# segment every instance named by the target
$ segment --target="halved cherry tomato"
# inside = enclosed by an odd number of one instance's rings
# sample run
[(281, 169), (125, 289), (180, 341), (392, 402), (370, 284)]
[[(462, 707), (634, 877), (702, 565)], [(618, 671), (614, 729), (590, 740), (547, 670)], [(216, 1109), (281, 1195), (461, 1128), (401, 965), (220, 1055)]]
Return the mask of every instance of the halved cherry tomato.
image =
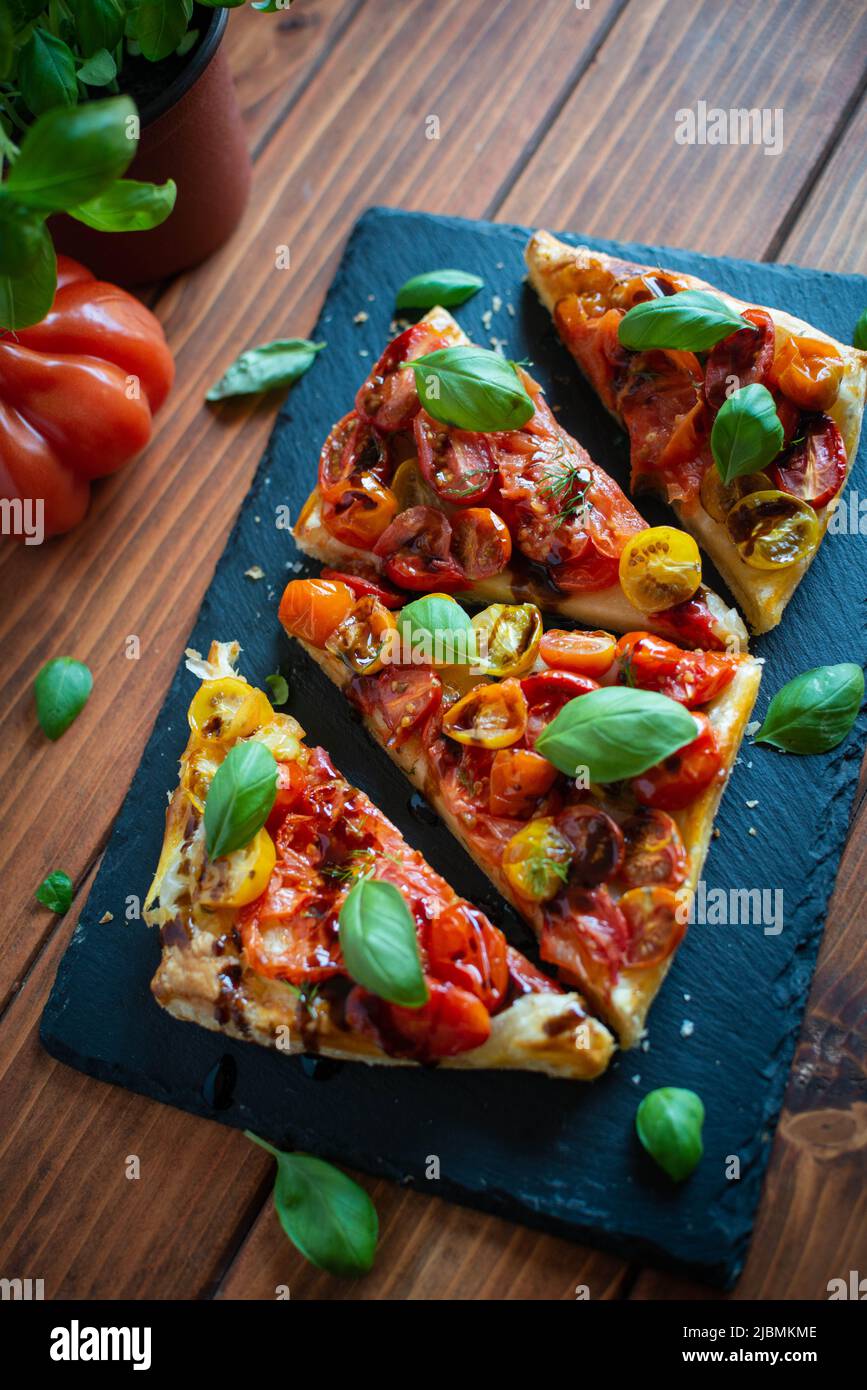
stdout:
[(248, 736), (270, 719), (273, 713), (270, 703), (262, 691), (250, 686), (246, 681), (235, 677), (224, 677), (217, 679), (203, 681), (188, 710), (189, 727), (204, 741), (231, 742)]
[(322, 505), (322, 522), (333, 537), (344, 544), (370, 550), (391, 524), (397, 509), (397, 501), (390, 489), (380, 482), (373, 472), (354, 475), (335, 496), (324, 499)]
[(490, 1015), (484, 1005), (474, 994), (457, 986), (428, 977), (426, 981), (429, 995), (428, 1003), (416, 1009), (390, 1004), (356, 986), (350, 993), (345, 1005), (347, 1022), (353, 1030), (375, 1038), (384, 1051), (393, 1056), (408, 1056), (420, 1062), (432, 1062), (443, 1057), (454, 1056), (482, 1045), (490, 1035), (491, 1027)]
[(718, 411), (725, 402), (729, 388), (738, 389), (753, 383), (764, 383), (774, 358), (775, 328), (771, 316), (762, 309), (748, 309), (741, 314), (749, 326), (736, 330), (714, 346), (708, 355), (705, 366), (704, 397), (713, 411)]
[(371, 674), (381, 669), (383, 664), (383, 654), (389, 640), (389, 634), (397, 631), (397, 618), (373, 595), (357, 599), (351, 611), (331, 634), (326, 643), (326, 648), (342, 658), (358, 674)]
[(475, 995), (492, 1014), (504, 1000), (508, 986), (508, 972), (505, 937), (480, 911), (464, 900), (459, 899), (443, 909), (423, 930), (422, 940), (427, 956), (427, 970), (438, 980), (454, 984)]
[(568, 981), (583, 982), (587, 975), (596, 983), (601, 971), (608, 985), (614, 983), (624, 963), (629, 943), (629, 930), (625, 918), (605, 887), (586, 888), (576, 883), (570, 884), (566, 892), (555, 899), (547, 909), (540, 944), (540, 955), (543, 961), (556, 965)]
[(486, 507), (474, 507), (459, 512), (452, 517), (452, 551), (466, 577), (471, 580), (486, 579), (502, 572), (508, 564), (512, 551), (512, 541), (508, 526), (497, 513)]
[(552, 817), (541, 817), (530, 821), (512, 836), (504, 850), (502, 857), (502, 872), (513, 891), (521, 897), (532, 902), (545, 902), (556, 896), (566, 884), (573, 855), (573, 845), (559, 829)]
[(807, 503), (784, 491), (768, 490), (749, 493), (733, 507), (726, 519), (726, 527), (742, 559), (750, 566), (764, 570), (773, 570), (786, 567), (809, 558), (817, 548), (820, 538), (818, 519), (814, 510)]
[(405, 667), (385, 669), (375, 675), (354, 678), (350, 686), (350, 697), (368, 714), (379, 712), (390, 734), (390, 742), (398, 747), (417, 726), (438, 709), (442, 698), (442, 685), (437, 675), (431, 670)]
[(624, 859), (619, 875), (629, 888), (658, 885), (677, 887), (685, 880), (687, 865), (685, 848), (676, 822), (665, 811), (646, 809), (633, 814), (623, 825)]
[(523, 737), (527, 724), (527, 704), (520, 683), (511, 677), (500, 682), (477, 686), (448, 709), (442, 719), (442, 731), (459, 743), (491, 749), (501, 749), (513, 745)]
[(834, 421), (825, 414), (805, 418), (798, 439), (779, 457), (771, 470), (772, 485), (817, 509), (826, 506), (840, 490), (845, 482), (847, 470), (847, 455), (841, 434)]
[(351, 477), (364, 473), (373, 473), (380, 482), (387, 483), (390, 475), (388, 452), (385, 442), (366, 421), (361, 420), (354, 410), (332, 427), (320, 454), (318, 479), (320, 493), (324, 499), (338, 501)]
[(619, 907), (626, 920), (630, 933), (627, 961), (629, 968), (644, 968), (660, 965), (671, 956), (685, 933), (687, 924), (687, 914), (674, 891), (665, 886), (642, 886), (631, 889), (620, 898)]
[(279, 606), (279, 620), (287, 633), (308, 642), (317, 647), (323, 647), (328, 637), (352, 609), (355, 599), (349, 587), (343, 582), (322, 579), (290, 580), (285, 589)]
[(268, 885), (276, 863), (276, 851), (274, 843), (266, 829), (262, 828), (247, 845), (219, 858), (207, 861), (199, 883), (199, 900), (204, 906), (214, 908), (241, 907), (261, 897)]
[(379, 579), (323, 567), (320, 576), (322, 580), (329, 580), (345, 584), (357, 598), (369, 596), (377, 598), (386, 608), (394, 609), (402, 607), (405, 601), (404, 596), (380, 583)]
[(463, 572), (450, 551), (452, 532), (451, 525), (443, 513), (432, 507), (418, 506), (401, 513), (379, 538), (373, 552), (384, 559), (386, 576), (393, 584), (413, 590), (430, 591), (459, 587), (466, 580)]
[(534, 993), (563, 993), (562, 987), (532, 964), (513, 947), (507, 946), (507, 960), (511, 990), (518, 996)]
[(627, 600), (642, 612), (656, 612), (671, 607), (692, 597), (701, 583), (701, 559), (696, 541), (685, 532), (669, 526), (646, 528), (632, 537), (624, 548), (619, 561), (620, 582)]
[(766, 490), (775, 486), (767, 473), (759, 472), (736, 477), (728, 484), (724, 484), (714, 463), (707, 468), (702, 480), (700, 490), (700, 500), (705, 510), (715, 521), (724, 522), (730, 510), (741, 498), (751, 492)]
[(596, 677), (608, 671), (613, 663), (615, 654), (616, 640), (613, 635), (603, 631), (571, 631), (552, 629), (542, 635), (539, 651), (542, 660), (550, 667), (577, 672), (584, 675)]
[(543, 628), (541, 614), (537, 606), (529, 603), (520, 605), (504, 604), (491, 604), (471, 620), (477, 636), (477, 657), (487, 674), (498, 677), (521, 675), (533, 666), (539, 646)]
[(590, 677), (575, 672), (562, 670), (547, 670), (530, 675), (522, 680), (521, 685), (528, 706), (527, 729), (527, 743), (532, 747), (541, 732), (569, 701), (598, 687), (598, 683)]
[(371, 373), (359, 390), (356, 397), (356, 409), (362, 419), (386, 432), (408, 429), (420, 407), (413, 371), (400, 365), (449, 344), (447, 340), (429, 324), (419, 323), (407, 329), (392, 340), (385, 350)]
[(405, 459), (398, 465), (391, 482), (391, 487), (398, 500), (398, 512), (403, 512), (417, 506), (433, 506), (440, 510), (440, 500), (433, 488), (426, 483), (420, 472), (417, 459), (413, 456)]
[(495, 755), (491, 769), (489, 806), (492, 816), (523, 818), (530, 815), (539, 799), (549, 791), (557, 778), (557, 769), (545, 758), (529, 749), (510, 748), (499, 750)]
[(690, 708), (706, 704), (730, 684), (734, 676), (736, 666), (729, 656), (708, 652), (686, 651), (652, 633), (629, 633), (618, 640), (616, 649), (622, 683), (630, 683), (641, 689), (660, 692)]
[(721, 777), (722, 761), (712, 726), (705, 714), (693, 713), (700, 730), (695, 739), (659, 764), (632, 780), (631, 787), (638, 801), (647, 806), (669, 811), (681, 809), (691, 803), (704, 790)]
[(773, 372), (780, 389), (795, 404), (806, 410), (823, 412), (828, 410), (838, 398), (844, 365), (836, 346), (824, 340), (794, 335), (786, 337), (774, 359)]
[(564, 809), (556, 818), (557, 827), (574, 846), (573, 873), (576, 881), (587, 886), (597, 885), (615, 876), (621, 866), (624, 850), (622, 832), (614, 820), (600, 808), (589, 804), (575, 804)]
[(496, 472), (496, 466), (490, 436), (452, 428), (435, 421), (422, 408), (415, 418), (413, 427), (421, 474), (442, 498), (452, 503), (465, 505), (480, 500), (489, 490)]

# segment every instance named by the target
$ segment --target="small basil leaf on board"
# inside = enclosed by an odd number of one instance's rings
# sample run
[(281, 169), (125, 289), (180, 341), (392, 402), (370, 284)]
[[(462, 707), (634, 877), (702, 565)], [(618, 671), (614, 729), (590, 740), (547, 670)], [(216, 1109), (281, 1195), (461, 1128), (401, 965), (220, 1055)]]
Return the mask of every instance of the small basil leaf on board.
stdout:
[(431, 309), (436, 306), (454, 307), (463, 303), (483, 287), (485, 281), (473, 274), (453, 269), (442, 269), (419, 274), (406, 281), (397, 293), (395, 301), (396, 308)]
[(687, 290), (668, 296), (654, 299), (638, 304), (628, 311), (619, 324), (618, 335), (621, 345), (632, 350), (674, 349), (698, 352), (708, 350), (732, 332), (751, 326), (734, 308), (730, 308), (719, 296), (705, 290)]
[(164, 222), (174, 209), (177, 193), (176, 184), (170, 178), (164, 185), (157, 185), (130, 180), (119, 180), (97, 197), (68, 210), (68, 215), (90, 227), (102, 232), (120, 232), (148, 230)]
[(698, 734), (697, 722), (683, 705), (660, 693), (628, 687), (611, 686), (591, 691), (568, 702), (537, 738), (534, 748), (568, 776), (575, 776), (581, 768), (588, 768), (591, 780), (606, 783), (637, 776), (694, 740)]
[(765, 386), (755, 383), (736, 390), (724, 402), (717, 414), (711, 432), (711, 450), (722, 481), (727, 484), (739, 476), (764, 470), (780, 451), (784, 441), (784, 432), (773, 397)]
[(30, 127), (22, 142), (20, 152), (10, 170), (5, 187), (9, 195), (30, 208), (48, 214), (77, 206), (97, 196), (125, 171), (136, 152), (137, 144), (131, 119), (136, 117), (136, 106), (128, 96), (86, 102), (72, 110), (60, 109), (47, 112)]
[(271, 692), (271, 703), (276, 706), (284, 705), (287, 701), (289, 696), (289, 688), (286, 680), (281, 673), (277, 672), (266, 677), (266, 682)]
[(853, 335), (853, 345), (860, 350), (867, 350), (867, 308), (861, 314), (856, 324)]
[(375, 1207), (364, 1189), (329, 1163), (307, 1154), (282, 1152), (249, 1131), (245, 1131), (247, 1137), (275, 1157), (278, 1166), (274, 1192), (274, 1205), (285, 1234), (310, 1264), (336, 1275), (351, 1277), (366, 1273), (373, 1266), (378, 1236), (378, 1219)]
[(54, 871), (45, 878), (37, 890), (35, 896), (40, 903), (59, 915), (65, 914), (71, 906), (73, 895), (73, 887), (71, 878), (64, 871)]
[(475, 630), (467, 613), (457, 602), (442, 595), (430, 594), (406, 604), (401, 611), (398, 625), (404, 640), (411, 649), (416, 645), (433, 664), (467, 664), (475, 660)]
[(533, 402), (523, 386), (513, 364), (492, 350), (469, 346), (457, 346), (438, 350), (415, 359), (407, 365), (413, 370), (418, 394), (427, 413), (442, 423), (473, 432), (511, 431), (518, 429), (531, 418), (535, 410)]
[(363, 877), (358, 880), (346, 896), (339, 914), (339, 938), (345, 965), (350, 977), (367, 990), (388, 1002), (411, 1008), (419, 1008), (427, 1002), (428, 996), (421, 965), (415, 923), (402, 895), (393, 884)]
[(689, 1090), (672, 1087), (663, 1087), (648, 1093), (639, 1105), (636, 1117), (636, 1130), (642, 1145), (660, 1167), (677, 1183), (689, 1177), (703, 1155), (702, 1130), (705, 1114), (703, 1103), (697, 1094)]
[(276, 340), (246, 351), (235, 360), (220, 380), (207, 392), (206, 400), (215, 401), (228, 397), (257, 393), (283, 387), (295, 381), (309, 369), (318, 353), (325, 347), (326, 343), (315, 343), (305, 339)]
[(36, 28), (19, 54), (16, 77), (23, 101), (35, 117), (56, 108), (66, 108), (74, 106), (79, 98), (74, 54), (65, 42), (44, 29)]
[(215, 774), (207, 794), (204, 816), (207, 854), (212, 859), (226, 855), (249, 844), (266, 822), (276, 796), (277, 766), (272, 752), (260, 742), (252, 740), (233, 745)]
[(794, 678), (779, 690), (772, 699), (763, 723), (754, 736), (755, 741), (769, 743), (788, 752), (800, 754), (817, 754), (829, 751), (841, 743), (852, 729), (864, 698), (865, 682), (863, 669), (855, 663), (842, 663), (811, 669)]
[(34, 687), (37, 715), (41, 727), (49, 739), (55, 741), (66, 731), (84, 707), (91, 693), (93, 682), (92, 674), (85, 664), (70, 657), (58, 657), (50, 660), (41, 668), (36, 677)]

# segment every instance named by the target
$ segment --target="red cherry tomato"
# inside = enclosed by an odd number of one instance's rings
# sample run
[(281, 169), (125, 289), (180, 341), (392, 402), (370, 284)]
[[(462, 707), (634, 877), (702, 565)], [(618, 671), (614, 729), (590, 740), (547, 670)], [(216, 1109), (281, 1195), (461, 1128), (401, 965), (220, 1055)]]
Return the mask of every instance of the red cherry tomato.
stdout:
[(510, 984), (513, 993), (520, 996), (532, 993), (563, 993), (562, 987), (533, 965), (514, 948), (510, 946), (507, 949), (507, 960)]
[(528, 706), (526, 737), (528, 746), (533, 747), (540, 733), (569, 701), (598, 687), (598, 683), (591, 678), (575, 672), (559, 670), (547, 670), (524, 678), (520, 683)]
[(332, 427), (320, 454), (318, 478), (320, 493), (325, 500), (338, 501), (350, 479), (363, 473), (373, 473), (380, 482), (388, 482), (392, 472), (386, 443), (367, 422), (361, 420), (354, 410)]
[(846, 479), (847, 467), (846, 449), (839, 429), (831, 418), (823, 414), (804, 418), (798, 437), (778, 459), (769, 472), (775, 486), (816, 508), (824, 507), (841, 489)]
[(399, 587), (430, 592), (455, 588), (466, 582), (464, 574), (455, 558), (450, 553), (452, 528), (444, 513), (430, 506), (416, 506), (403, 511), (380, 536), (374, 548), (374, 553), (385, 559), (385, 576)]
[(686, 851), (676, 822), (665, 811), (646, 809), (633, 814), (623, 825), (624, 859), (619, 875), (628, 888), (658, 885), (677, 887), (685, 881), (687, 869)]
[(693, 802), (695, 798), (721, 776), (722, 760), (710, 722), (705, 715), (697, 713), (693, 716), (699, 723), (700, 731), (695, 739), (661, 763), (632, 780), (631, 785), (636, 798), (644, 805), (668, 811), (681, 809)]
[(376, 579), (324, 567), (320, 575), (320, 579), (344, 583), (356, 597), (376, 597), (386, 608), (395, 609), (402, 607), (405, 601), (404, 596), (391, 589), (384, 586)]
[(616, 875), (623, 861), (623, 834), (614, 820), (601, 809), (591, 805), (579, 803), (565, 808), (556, 818), (557, 827), (575, 847), (575, 854), (572, 861), (571, 874), (577, 882), (589, 887), (600, 884)]
[(731, 683), (737, 665), (726, 655), (704, 652), (688, 652), (665, 640), (648, 633), (630, 633), (618, 640), (617, 649), (622, 684), (630, 683), (642, 689), (662, 693), (692, 709), (709, 702)]
[(507, 565), (511, 556), (512, 542), (508, 526), (494, 511), (485, 507), (475, 507), (458, 513), (451, 519), (452, 533), (452, 551), (465, 576), (471, 580), (485, 579), (500, 573)]
[(413, 371), (400, 365), (447, 345), (448, 341), (429, 324), (419, 323), (407, 329), (392, 340), (356, 395), (356, 410), (363, 420), (385, 432), (409, 429), (420, 407)]
[(350, 696), (366, 715), (380, 714), (390, 736), (390, 742), (398, 746), (425, 720), (439, 707), (442, 696), (442, 686), (438, 677), (433, 671), (423, 668), (393, 667), (384, 669), (373, 675), (353, 678), (349, 688)]
[(413, 427), (421, 472), (426, 480), (442, 498), (452, 503), (465, 505), (480, 500), (488, 491), (494, 478), (496, 467), (492, 444), (489, 436), (448, 427), (434, 420), (423, 409), (416, 415)]
[(567, 890), (546, 907), (540, 946), (541, 960), (558, 966), (567, 980), (581, 981), (585, 971), (592, 977), (605, 976), (610, 983), (615, 980), (626, 959), (630, 934), (625, 918), (605, 887), (587, 888), (571, 883)]
[(505, 998), (509, 977), (504, 936), (480, 911), (464, 900), (458, 899), (443, 910), (423, 931), (423, 945), (427, 954), (427, 970), (438, 980), (456, 985), (476, 996), (490, 1013), (494, 1013)]
[(658, 966), (669, 958), (685, 934), (687, 923), (687, 912), (671, 889), (663, 886), (644, 886), (631, 889), (620, 899), (619, 906), (629, 928), (630, 938), (626, 963), (632, 968)]
[(490, 1035), (491, 1023), (489, 1012), (475, 995), (454, 985), (427, 978), (429, 1001), (417, 1010), (387, 1003), (356, 986), (346, 1000), (346, 1018), (351, 1029), (375, 1038), (388, 1055), (411, 1057), (418, 1062), (432, 1062), (444, 1057), (454, 1056), (482, 1045)]
[(749, 325), (735, 331), (716, 344), (709, 353), (705, 366), (704, 397), (712, 410), (717, 411), (725, 402), (728, 388), (739, 389), (751, 383), (764, 383), (774, 358), (775, 332), (773, 319), (762, 309), (747, 309), (742, 316)]

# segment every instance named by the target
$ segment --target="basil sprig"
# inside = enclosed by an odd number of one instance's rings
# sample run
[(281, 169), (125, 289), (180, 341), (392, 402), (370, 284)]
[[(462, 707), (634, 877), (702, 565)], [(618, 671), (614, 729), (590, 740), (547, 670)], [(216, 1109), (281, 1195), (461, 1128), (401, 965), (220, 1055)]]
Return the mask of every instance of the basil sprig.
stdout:
[(581, 768), (588, 768), (591, 781), (607, 783), (637, 776), (694, 740), (698, 734), (697, 722), (684, 706), (663, 694), (636, 688), (612, 686), (590, 691), (569, 701), (537, 738), (535, 748), (561, 771), (574, 777)]
[(705, 1114), (703, 1103), (694, 1091), (673, 1087), (663, 1087), (648, 1093), (639, 1105), (636, 1117), (636, 1130), (642, 1145), (660, 1167), (676, 1182), (681, 1182), (692, 1173), (703, 1155), (702, 1130)]
[(799, 675), (780, 689), (772, 699), (763, 723), (755, 735), (755, 741), (768, 743), (788, 752), (800, 754), (817, 754), (826, 752), (839, 745), (852, 729), (864, 698), (865, 682), (863, 669), (855, 663), (842, 663), (812, 669)]
[(286, 1235), (306, 1259), (316, 1267), (337, 1275), (351, 1277), (366, 1273), (373, 1266), (378, 1236), (378, 1219), (375, 1207), (364, 1189), (329, 1163), (308, 1154), (282, 1152), (248, 1130), (245, 1136), (274, 1156), (278, 1165), (273, 1197), (276, 1212)]
[(318, 354), (327, 345), (303, 339), (273, 341), (243, 352), (231, 365), (220, 379), (207, 393), (207, 401), (215, 401), (228, 397), (264, 392), (291, 384), (308, 370)]
[(421, 965), (415, 924), (401, 893), (392, 883), (361, 877), (347, 894), (339, 914), (339, 938), (345, 966), (351, 978), (370, 992), (387, 1001), (404, 1007), (419, 1008), (427, 1002), (428, 994)]
[(535, 410), (533, 402), (521, 383), (514, 365), (494, 351), (472, 346), (458, 346), (438, 350), (419, 357), (406, 365), (413, 370), (418, 393), (426, 412), (441, 423), (472, 432), (512, 431), (518, 429), (531, 418)]
[(686, 290), (673, 295), (653, 299), (636, 305), (626, 313), (619, 325), (618, 335), (621, 345), (632, 350), (669, 349), (699, 352), (707, 350), (736, 330), (750, 327), (750, 323), (715, 294), (702, 290)]
[(855, 327), (853, 334), (853, 345), (860, 350), (867, 350), (867, 308), (860, 315)]
[(476, 634), (469, 616), (459, 603), (442, 595), (430, 594), (406, 604), (400, 612), (399, 627), (402, 639), (409, 647), (420, 646), (425, 655), (429, 652), (431, 661), (436, 662), (437, 654), (442, 654), (444, 664), (465, 664), (475, 660), (476, 646)]
[(398, 309), (409, 308), (430, 309), (438, 305), (445, 307), (454, 307), (462, 304), (483, 287), (483, 279), (473, 274), (453, 269), (441, 269), (420, 274), (407, 280), (397, 292), (395, 303)]
[(71, 906), (73, 897), (73, 885), (70, 876), (63, 871), (53, 871), (42, 882), (36, 892), (35, 896), (40, 903), (59, 915), (65, 914)]
[(34, 687), (37, 716), (41, 727), (49, 739), (56, 741), (67, 730), (83, 709), (92, 691), (93, 679), (89, 668), (83, 663), (70, 657), (58, 657), (50, 660), (41, 668), (36, 677)]
[(207, 854), (212, 859), (226, 855), (249, 844), (265, 823), (276, 798), (277, 766), (272, 752), (259, 741), (252, 740), (234, 745), (216, 771), (207, 794), (204, 815)]
[(717, 414), (711, 432), (711, 450), (722, 481), (727, 484), (737, 477), (764, 470), (781, 450), (784, 442), (784, 432), (772, 395), (764, 385), (753, 383), (736, 390), (724, 402)]

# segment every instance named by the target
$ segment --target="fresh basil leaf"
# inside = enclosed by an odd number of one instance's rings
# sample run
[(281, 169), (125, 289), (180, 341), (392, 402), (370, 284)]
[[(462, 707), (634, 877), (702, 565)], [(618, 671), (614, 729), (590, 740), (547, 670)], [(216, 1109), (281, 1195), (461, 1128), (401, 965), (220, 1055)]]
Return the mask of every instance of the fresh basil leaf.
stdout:
[(779, 690), (772, 699), (763, 723), (754, 736), (755, 741), (768, 743), (786, 751), (799, 754), (816, 754), (828, 752), (842, 742), (852, 729), (864, 699), (865, 681), (863, 669), (855, 663), (842, 663), (811, 669), (794, 678)]
[(13, 272), (0, 273), (0, 328), (15, 330), (30, 326), (41, 321), (50, 310), (55, 296), (57, 280), (56, 256), (52, 239), (45, 225), (41, 221), (29, 231), (36, 243), (36, 254)]
[(273, 754), (262, 742), (252, 740), (235, 744), (216, 771), (207, 794), (204, 816), (207, 853), (210, 859), (219, 858), (248, 845), (265, 824), (276, 798), (277, 766)]
[(307, 1154), (280, 1151), (250, 1131), (245, 1131), (247, 1137), (271, 1154), (277, 1161), (277, 1177), (274, 1190), (274, 1205), (285, 1234), (310, 1263), (333, 1274), (351, 1277), (366, 1273), (373, 1266), (378, 1236), (378, 1216), (370, 1197), (358, 1184), (327, 1162)]
[(442, 595), (430, 594), (406, 604), (401, 611), (398, 623), (402, 641), (409, 649), (418, 648), (435, 665), (460, 665), (474, 662), (476, 654), (475, 630), (469, 617), (460, 604)]
[(125, 9), (120, 0), (75, 0), (74, 8), (75, 30), (82, 55), (88, 58), (102, 50), (112, 50), (123, 39), (125, 27)]
[(853, 335), (853, 345), (860, 350), (867, 350), (867, 309), (865, 309), (860, 316), (856, 324)]
[(443, 269), (420, 274), (407, 280), (397, 292), (395, 303), (397, 309), (408, 308), (431, 309), (438, 305), (452, 307), (460, 305), (484, 287), (484, 281), (479, 277), (470, 273), (452, 269)]
[(772, 395), (765, 386), (755, 383), (736, 390), (724, 402), (717, 414), (711, 432), (711, 450), (722, 481), (727, 484), (739, 476), (764, 470), (780, 451), (784, 442), (784, 433)]
[(699, 1096), (690, 1090), (672, 1087), (663, 1087), (648, 1093), (640, 1103), (636, 1116), (636, 1129), (642, 1145), (660, 1167), (676, 1182), (681, 1182), (691, 1174), (703, 1155), (702, 1131), (705, 1115), (704, 1106)]
[(37, 27), (19, 53), (16, 74), (16, 79), (24, 102), (33, 115), (38, 116), (57, 107), (65, 108), (74, 106), (79, 98), (74, 54), (67, 44), (46, 30)]
[(416, 929), (412, 916), (400, 891), (391, 883), (363, 877), (357, 881), (347, 895), (339, 912), (339, 937), (345, 965), (350, 977), (370, 992), (387, 1001), (404, 1007), (419, 1008), (427, 1002), (428, 994), (421, 966)]
[(5, 0), (11, 16), (13, 30), (16, 34), (21, 32), (46, 9), (46, 0)]
[(621, 345), (632, 350), (671, 349), (699, 352), (709, 349), (734, 331), (750, 326), (748, 321), (716, 295), (705, 290), (687, 290), (668, 296), (653, 299), (636, 305), (626, 313), (619, 325), (618, 336)]
[(246, 351), (235, 360), (220, 380), (207, 392), (206, 399), (212, 401), (234, 396), (257, 393), (283, 387), (295, 381), (309, 369), (318, 353), (325, 347), (326, 343), (315, 343), (305, 339), (276, 340)]
[(45, 878), (37, 890), (35, 896), (40, 903), (59, 915), (65, 914), (70, 908), (73, 897), (73, 886), (71, 878), (64, 871), (54, 871)]
[(27, 270), (40, 254), (43, 230), (42, 218), (24, 206), (5, 196), (4, 190), (0, 186), (0, 274), (17, 274)]
[(185, 34), (193, 12), (193, 0), (140, 0), (132, 15), (135, 38), (144, 57), (151, 61), (160, 61), (174, 52)]
[(270, 675), (266, 677), (266, 683), (269, 687), (271, 691), (271, 701), (272, 705), (279, 706), (283, 705), (287, 702), (289, 695), (289, 688), (286, 679), (279, 672)]
[(41, 668), (36, 677), (34, 687), (37, 715), (41, 727), (49, 739), (56, 740), (66, 731), (84, 707), (92, 691), (93, 679), (89, 668), (83, 663), (70, 657), (59, 657), (50, 660)]
[(173, 211), (177, 194), (176, 184), (170, 178), (164, 185), (157, 185), (130, 180), (118, 180), (102, 194), (76, 207), (68, 209), (68, 215), (98, 231), (117, 232), (148, 230), (163, 223)]
[(535, 748), (564, 773), (574, 777), (581, 768), (587, 768), (592, 781), (607, 783), (637, 776), (694, 740), (698, 734), (697, 722), (683, 705), (660, 693), (629, 687), (612, 686), (590, 691), (569, 701), (537, 738)]
[[(273, 13), (288, 10), (293, 2), (293, 0), (253, 0), (252, 9), (265, 13)], [(239, 1), (243, 4), (243, 0)]]
[(175, 51), (176, 56), (181, 57), (186, 56), (195, 46), (199, 38), (199, 29), (189, 29), (177, 47)]
[(117, 75), (117, 67), (113, 57), (105, 48), (97, 51), (81, 65), (77, 74), (79, 80), (90, 86), (100, 87), (109, 85)]
[(418, 394), (427, 413), (442, 423), (473, 432), (511, 431), (518, 429), (531, 418), (535, 410), (533, 402), (523, 386), (513, 364), (494, 351), (471, 346), (457, 346), (438, 350), (415, 359), (407, 365), (413, 370)]
[(6, 183), (8, 194), (33, 209), (49, 214), (75, 207), (97, 196), (122, 175), (136, 152), (137, 139), (128, 134), (137, 109), (130, 98), (123, 96), (88, 102), (71, 110), (54, 110), (40, 117), (27, 132)]

